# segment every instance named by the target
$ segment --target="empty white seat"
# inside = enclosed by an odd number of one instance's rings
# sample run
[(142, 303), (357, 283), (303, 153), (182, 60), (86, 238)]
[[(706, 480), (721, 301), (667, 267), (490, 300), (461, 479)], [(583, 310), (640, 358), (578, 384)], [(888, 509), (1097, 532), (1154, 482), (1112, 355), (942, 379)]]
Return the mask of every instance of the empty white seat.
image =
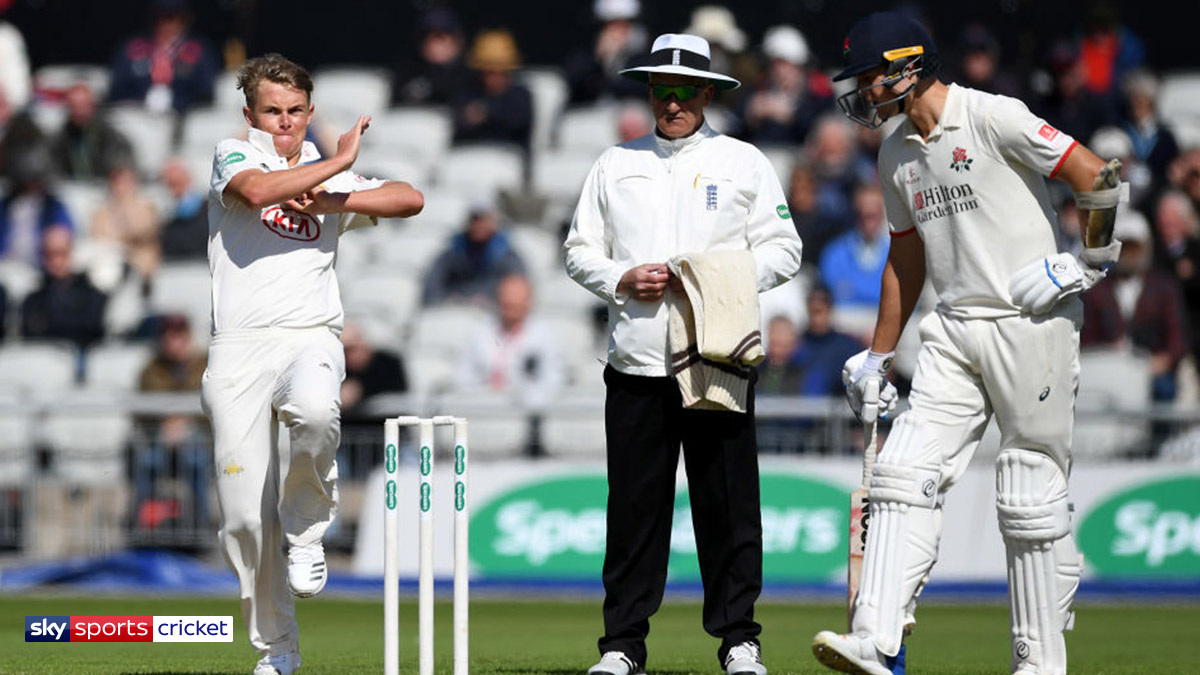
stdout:
[(32, 421), (28, 410), (23, 410), (20, 390), (7, 388), (0, 391), (0, 488), (20, 487), (27, 484), (33, 474), (33, 452)]
[(105, 342), (89, 348), (86, 357), (85, 383), (86, 387), (130, 392), (137, 391), (141, 372), (154, 356), (154, 347), (148, 343), (116, 342)]
[(594, 157), (598, 157), (600, 153), (619, 142), (618, 129), (619, 110), (616, 106), (604, 104), (568, 109), (562, 114), (557, 131), (557, 147), (561, 150), (570, 150), (582, 153), (589, 153)]
[(562, 70), (556, 67), (526, 67), (516, 74), (517, 81), (529, 89), (532, 97), (534, 118), (532, 132), (532, 144), (535, 149), (540, 150), (548, 147), (552, 141), (554, 125), (565, 105), (568, 95), (568, 88)]
[(125, 135), (132, 145), (135, 164), (140, 174), (147, 179), (157, 179), (167, 159), (172, 152), (175, 117), (174, 113), (154, 113), (141, 106), (126, 104), (112, 107), (109, 112), (109, 120), (114, 127)]
[(78, 63), (65, 63), (61, 64), (48, 64), (37, 68), (33, 75), (35, 88), (39, 90), (55, 91), (62, 92), (77, 83), (87, 84), (94, 94), (97, 101), (103, 101), (107, 96), (111, 79), (109, 68), (105, 65)]
[(520, 151), (510, 145), (474, 144), (454, 147), (445, 154), (437, 169), (437, 182), (440, 187), (459, 190), (468, 195), (481, 191), (495, 192), (519, 188), (523, 183), (523, 159)]
[(604, 306), (605, 302), (567, 276), (565, 272), (551, 275), (537, 286), (534, 300), (535, 306), (542, 314), (552, 316), (566, 316), (581, 320), (591, 315), (597, 306)]
[(797, 154), (795, 147), (780, 145), (758, 146), (774, 167), (780, 183), (786, 188), (790, 184), (792, 170), (796, 162)]
[(532, 166), (532, 187), (540, 195), (565, 203), (574, 204), (578, 199), (585, 180), (598, 156), (596, 152), (577, 150), (569, 150), (551, 151), (547, 150), (535, 156)]
[(407, 229), (414, 229), (429, 233), (445, 234), (463, 229), (466, 224), (470, 208), (470, 197), (466, 191), (434, 187), (423, 191), (425, 199), (425, 205), (421, 213), (405, 221), (408, 225)]
[(87, 236), (88, 226), (94, 213), (104, 202), (106, 198), (106, 189), (103, 183), (97, 181), (64, 180), (57, 182), (54, 192), (67, 209), (76, 227), (77, 238), (83, 238)]
[(339, 134), (347, 131), (360, 115), (379, 115), (385, 113), (390, 100), (390, 79), (386, 70), (369, 66), (341, 65), (322, 68), (313, 73), (313, 93), (314, 119), (319, 119), (326, 125), (332, 124)]
[(189, 317), (193, 336), (210, 333), (211, 320), (211, 277), (207, 263), (201, 262), (172, 262), (161, 265), (153, 280), (150, 298), (149, 311), (161, 313), (177, 312), (185, 314)]
[(447, 244), (447, 236), (436, 232), (415, 231), (410, 228), (405, 228), (400, 236), (385, 236), (373, 238), (376, 243), (373, 265), (391, 268), (397, 272), (418, 278), (422, 277), (426, 271)]
[(185, 156), (205, 157), (211, 160), (216, 144), (221, 140), (227, 138), (245, 138), (247, 127), (244, 117), (237, 111), (214, 105), (210, 107), (195, 108), (189, 111), (184, 119), (179, 152)]
[(360, 175), (365, 177), (408, 182), (418, 189), (428, 183), (429, 169), (426, 164), (384, 148), (362, 149), (352, 170)]
[(430, 166), (445, 153), (449, 146), (453, 130), (451, 117), (446, 109), (435, 107), (403, 107), (387, 109), (374, 116), (370, 128), (363, 138), (363, 146), (365, 150), (390, 152)]
[(341, 283), (343, 308), (348, 313), (379, 317), (393, 328), (393, 338), (399, 338), (419, 310), (421, 289), (419, 280), (393, 268), (370, 267), (359, 271)]
[(1095, 459), (1110, 458), (1131, 450), (1138, 450), (1148, 439), (1149, 428), (1145, 422), (1122, 418), (1117, 412), (1122, 410), (1134, 412), (1147, 409), (1151, 401), (1151, 385), (1152, 375), (1148, 357), (1120, 349), (1083, 349), (1080, 355), (1081, 370), (1076, 403), (1076, 416), (1072, 447), (1074, 456)]
[(480, 308), (466, 305), (442, 305), (425, 308), (414, 317), (407, 344), (406, 350), (430, 352), (438, 351), (456, 357), (474, 336), (477, 329), (488, 318), (488, 312)]
[(514, 226), (505, 230), (513, 247), (525, 265), (528, 274), (535, 286), (535, 293), (543, 280), (553, 276), (565, 276), (561, 255), (561, 243), (556, 235), (535, 226)]
[(97, 390), (93, 392), (76, 392), (57, 401), (42, 421), (40, 431), (41, 441), (51, 452), (51, 470), (54, 475), (70, 485), (81, 486), (114, 487), (124, 482), (124, 451), (133, 429), (130, 415), (122, 410), (119, 402), (114, 402), (114, 392)]
[(237, 74), (235, 70), (221, 71), (216, 77), (214, 83), (214, 107), (225, 110), (236, 115), (240, 113), (245, 104), (244, 92), (237, 88)]
[(548, 453), (553, 456), (574, 455), (600, 458), (604, 456), (606, 449), (604, 414), (605, 389), (602, 384), (598, 386), (575, 387), (561, 394), (545, 412), (542, 428), (542, 439)]
[(21, 388), (39, 398), (51, 397), (74, 386), (77, 363), (77, 352), (70, 343), (56, 342), (25, 342), (0, 344), (0, 386)]
[(417, 401), (427, 401), (432, 396), (446, 390), (452, 386), (455, 379), (458, 365), (458, 353), (435, 346), (426, 349), (409, 345), (402, 350), (410, 390)]
[(525, 446), (529, 436), (529, 423), (527, 415), (522, 413), (510, 393), (479, 387), (460, 389), (451, 385), (434, 398), (431, 404), (434, 412), (443, 411), (469, 420), (470, 451), (474, 457), (502, 457), (519, 455)]
[(40, 273), (36, 267), (22, 260), (8, 259), (0, 261), (0, 286), (4, 287), (10, 306), (15, 310), (26, 296), (38, 287), (41, 277)]

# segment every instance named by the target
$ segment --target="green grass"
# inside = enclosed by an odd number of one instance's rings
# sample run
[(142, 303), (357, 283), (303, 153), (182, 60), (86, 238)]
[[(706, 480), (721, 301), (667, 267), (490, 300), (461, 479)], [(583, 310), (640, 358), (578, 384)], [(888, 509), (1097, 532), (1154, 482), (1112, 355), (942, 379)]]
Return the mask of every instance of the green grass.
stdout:
[[(0, 674), (63, 674), (248, 675), (257, 659), (245, 639), (235, 599), (110, 598), (18, 595), (0, 598)], [(601, 627), (599, 601), (552, 601), (478, 600), (471, 604), (471, 674), (581, 675), (596, 658), (595, 639)], [(1200, 672), (1191, 644), (1200, 625), (1200, 605), (1084, 605), (1079, 608), (1076, 630), (1068, 636), (1072, 673), (1095, 675), (1182, 675)], [(916, 675), (1008, 675), (1007, 609), (1000, 605), (930, 605), (920, 609), (918, 630), (909, 640), (909, 673)], [(23, 642), (24, 615), (234, 615), (236, 640), (231, 644), (137, 643), (56, 644)], [(321, 598), (297, 603), (302, 633), (303, 675), (378, 673), (382, 671), (382, 603), (332, 598)], [(815, 663), (809, 647), (812, 634), (823, 628), (842, 628), (845, 614), (840, 606), (774, 602), (760, 604), (758, 616), (764, 626), (764, 656), (772, 675), (827, 673)], [(702, 633), (699, 604), (669, 600), (651, 623), (649, 675), (717, 674), (716, 641)], [(401, 672), (416, 672), (415, 602), (402, 604)], [(450, 604), (437, 605), (437, 673), (450, 673)]]

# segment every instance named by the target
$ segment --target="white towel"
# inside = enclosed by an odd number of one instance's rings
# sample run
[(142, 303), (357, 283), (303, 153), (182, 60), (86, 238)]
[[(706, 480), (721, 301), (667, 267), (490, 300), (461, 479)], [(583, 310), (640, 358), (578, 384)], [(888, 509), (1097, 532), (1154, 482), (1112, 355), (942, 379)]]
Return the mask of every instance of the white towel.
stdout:
[(671, 272), (683, 282), (686, 294), (668, 293), (669, 328), (668, 340), (672, 358), (672, 371), (680, 387), (685, 407), (746, 412), (750, 368), (765, 359), (761, 338), (755, 262), (750, 251), (736, 250), (676, 256), (667, 263)]

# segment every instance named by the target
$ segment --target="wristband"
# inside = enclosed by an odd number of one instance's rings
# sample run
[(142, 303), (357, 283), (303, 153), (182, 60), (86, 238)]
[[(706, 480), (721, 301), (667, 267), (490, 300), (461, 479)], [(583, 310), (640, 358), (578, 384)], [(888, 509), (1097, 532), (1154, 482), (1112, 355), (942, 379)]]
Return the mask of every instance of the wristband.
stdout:
[(886, 373), (890, 368), (895, 351), (884, 353), (879, 353), (869, 350), (862, 366), (864, 372), (873, 372)]

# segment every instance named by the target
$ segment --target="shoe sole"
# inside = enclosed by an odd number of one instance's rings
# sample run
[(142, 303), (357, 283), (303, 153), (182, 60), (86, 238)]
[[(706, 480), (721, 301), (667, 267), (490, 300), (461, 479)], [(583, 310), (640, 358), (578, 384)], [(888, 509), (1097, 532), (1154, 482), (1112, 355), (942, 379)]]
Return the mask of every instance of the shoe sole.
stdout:
[(877, 675), (865, 669), (824, 641), (815, 638), (812, 647), (813, 654), (821, 664), (831, 669), (853, 675)]

